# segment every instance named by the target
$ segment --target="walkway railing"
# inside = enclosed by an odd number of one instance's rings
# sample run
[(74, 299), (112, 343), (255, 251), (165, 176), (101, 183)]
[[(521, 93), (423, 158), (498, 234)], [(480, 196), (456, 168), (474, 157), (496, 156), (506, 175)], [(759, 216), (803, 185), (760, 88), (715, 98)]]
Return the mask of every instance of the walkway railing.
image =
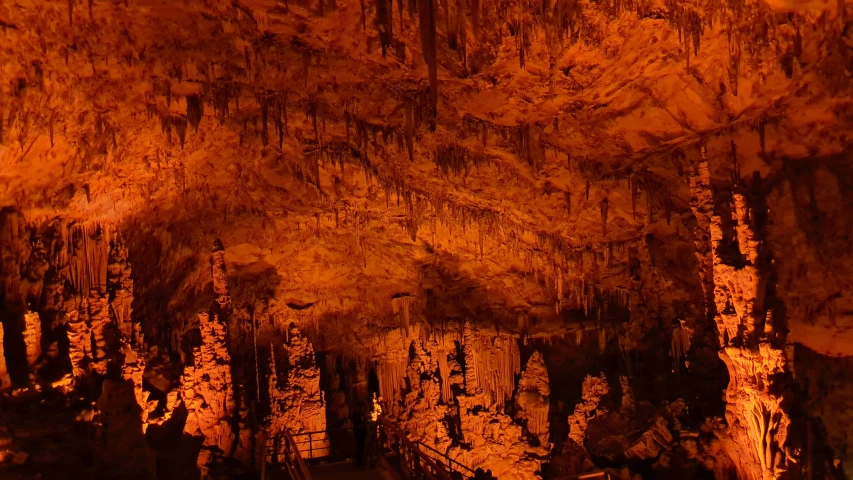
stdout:
[(476, 472), (463, 464), (449, 457), (448, 455), (437, 450), (432, 447), (421, 442), (417, 442), (417, 446), (429, 456), (443, 465), (448, 471), (457, 472), (464, 478), (473, 478)]
[(453, 480), (453, 478), (443, 465), (440, 465), (427, 455), (412, 442), (397, 427), (386, 420), (380, 419), (378, 423), (380, 428), (378, 429), (380, 446), (387, 445), (398, 455), (400, 471), (405, 478), (432, 480)]
[[(366, 449), (365, 453), (369, 462), (386, 453), (393, 453), (399, 462), (398, 468), (403, 477), (409, 479), (440, 480), (449, 480), (470, 479), (476, 474), (473, 470), (443, 453), (421, 442), (412, 442), (403, 431), (387, 420), (380, 418), (373, 428), (367, 428)], [(352, 428), (333, 428), (321, 431), (293, 433), (286, 431), (283, 440), (283, 464), (293, 480), (311, 480), (311, 475), (304, 460), (327, 458), (332, 461), (353, 458), (357, 455), (356, 442)]]
[(290, 476), (291, 480), (311, 480), (311, 475), (300, 453), (298, 446), (290, 432), (285, 430), (284, 435), (285, 444), (284, 447), (284, 465), (287, 471)]

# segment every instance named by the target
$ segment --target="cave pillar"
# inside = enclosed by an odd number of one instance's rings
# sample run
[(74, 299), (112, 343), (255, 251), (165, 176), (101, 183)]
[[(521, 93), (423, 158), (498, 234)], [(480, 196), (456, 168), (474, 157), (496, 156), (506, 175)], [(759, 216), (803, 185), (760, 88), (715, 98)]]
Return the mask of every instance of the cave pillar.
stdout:
[(71, 299), (66, 305), (66, 311), (68, 316), (67, 329), (67, 334), (69, 342), (69, 355), (72, 367), (73, 378), (78, 379), (84, 376), (86, 372), (86, 359), (91, 357), (91, 349), (90, 330), (88, 320), (88, 302), (83, 298), (78, 296)]
[(4, 331), (2, 323), (0, 323), (0, 390), (4, 390), (11, 387), (11, 380), (7, 368), (3, 343), (4, 339)]
[(605, 374), (603, 373), (596, 377), (589, 375), (586, 377), (582, 385), (582, 401), (576, 405), (574, 412), (569, 416), (568, 420), (570, 432), (568, 438), (585, 451), (586, 449), (584, 445), (586, 431), (589, 420), (600, 414), (604, 413), (600, 407), (600, 403), (602, 398), (609, 393), (610, 389)]
[(526, 365), (518, 384), (518, 392), (516, 396), (517, 416), (527, 421), (527, 430), (539, 439), (540, 445), (546, 447), (550, 445), (549, 438), (549, 429), (550, 425), (548, 421), (550, 388), (547, 367), (541, 354), (536, 350), (531, 356)]
[(133, 290), (134, 285), (131, 276), (131, 265), (127, 257), (127, 249), (116, 239), (111, 246), (109, 257), (107, 275), (107, 287), (109, 294), (109, 306), (114, 322), (123, 338), (136, 342), (131, 316), (132, 312)]
[(143, 425), (143, 433), (147, 427), (147, 421), (150, 410), (148, 406), (148, 399), (149, 393), (143, 390), (143, 375), (145, 368), (145, 361), (126, 341), (122, 346), (122, 351), (124, 355), (124, 360), (122, 368), (122, 378), (133, 383), (134, 391), (134, 395), (137, 403), (141, 409), (141, 417)]
[(231, 373), (231, 358), (227, 347), (228, 341), (227, 326), (216, 316), (211, 317), (207, 312), (200, 312), (198, 316), (202, 341), (201, 345), (193, 349), (193, 365), (186, 367), (182, 376), (181, 397), (188, 411), (188, 416), (184, 430), (187, 434), (203, 438), (203, 444), (207, 447), (216, 447), (224, 454), (230, 453), (235, 437), (230, 425), (235, 409), (234, 394)]
[(225, 262), (225, 250), (221, 240), (216, 239), (214, 243), (214, 250), (211, 257), (211, 263), (215, 300), (223, 312), (227, 312), (230, 308), (231, 303), (231, 299), (228, 294), (227, 275), (227, 270)]
[(41, 354), (41, 344), (42, 336), (41, 321), (37, 312), (27, 310), (24, 315), (24, 332), (23, 332), (27, 361), (29, 367), (34, 366)]
[(727, 366), (730, 379), (725, 395), (726, 403), (726, 417), (730, 435), (736, 443), (737, 451), (728, 452), (738, 467), (739, 478), (756, 479), (785, 478), (786, 443), (790, 422), (785, 383), (789, 377), (785, 352), (785, 340), (772, 315), (772, 311), (765, 310), (764, 289), (772, 263), (761, 255), (762, 243), (753, 223), (752, 215), (744, 195), (736, 192), (732, 197), (732, 224), (735, 242), (727, 242), (721, 217), (712, 216), (710, 228), (713, 256), (714, 297), (717, 310), (715, 317), (719, 332), (721, 348), (718, 354)]
[(270, 414), (267, 425), (268, 443), (274, 447), (269, 450), (273, 460), (282, 458), (285, 453), (284, 432), (288, 431), (292, 434), (312, 432), (322, 432), (310, 435), (310, 443), (300, 443), (299, 447), (303, 458), (323, 457), (329, 454), (329, 442), (326, 432), (326, 402), (320, 388), (320, 370), (317, 366), (313, 347), (306, 337), (302, 335), (297, 327), (291, 325), (288, 332), (288, 340), (284, 347), (288, 360), (289, 367), (285, 385), (280, 385), (275, 362), (274, 349), (271, 349), (269, 386)]
[(98, 289), (92, 289), (87, 303), (93, 346), (92, 353), (93, 367), (93, 371), (101, 375), (105, 375), (107, 368), (107, 336), (110, 323), (109, 308), (108, 300), (106, 296), (101, 294)]
[(703, 309), (707, 319), (714, 310), (714, 285), (713, 266), (714, 262), (710, 237), (711, 227), (711, 219), (714, 209), (714, 200), (710, 185), (710, 170), (705, 154), (705, 147), (700, 148), (700, 160), (696, 169), (690, 174), (691, 207), (696, 223), (692, 230), (692, 235), (695, 248), (695, 254), (698, 266), (700, 281), (703, 291)]

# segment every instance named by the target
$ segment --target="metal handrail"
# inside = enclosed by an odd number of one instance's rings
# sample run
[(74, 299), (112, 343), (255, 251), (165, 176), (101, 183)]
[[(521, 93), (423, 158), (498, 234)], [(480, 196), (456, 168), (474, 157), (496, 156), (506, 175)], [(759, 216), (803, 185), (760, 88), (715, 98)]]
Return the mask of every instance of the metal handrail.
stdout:
[(451, 476), (442, 465), (437, 464), (433, 459), (428, 456), (413, 443), (397, 427), (381, 417), (378, 422), (380, 435), (384, 436), (382, 444), (388, 444), (400, 456), (400, 467), (406, 469), (407, 478), (431, 480), (453, 480)]
[(312, 477), (300, 453), (298, 446), (289, 431), (285, 429), (284, 433), (285, 441), (285, 457), (284, 464), (292, 480), (311, 480)]
[(474, 470), (432, 447), (420, 441), (415, 443), (420, 447), (423, 447), (439, 456), (439, 458), (447, 461), (447, 468), (468, 477), (473, 477), (476, 473)]

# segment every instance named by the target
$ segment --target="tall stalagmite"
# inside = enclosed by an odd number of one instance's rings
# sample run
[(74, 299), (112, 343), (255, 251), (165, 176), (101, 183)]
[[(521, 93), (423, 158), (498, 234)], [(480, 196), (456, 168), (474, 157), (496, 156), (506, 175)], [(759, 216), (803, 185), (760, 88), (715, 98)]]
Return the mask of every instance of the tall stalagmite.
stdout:
[(126, 248), (117, 237), (112, 243), (109, 255), (107, 276), (110, 310), (114, 321), (119, 331), (123, 337), (136, 343), (136, 339), (133, 338), (134, 328), (131, 320), (134, 284), (131, 275), (131, 265), (127, 257), (128, 253)]
[(41, 355), (42, 351), (41, 343), (42, 339), (42, 334), (41, 321), (38, 313), (33, 311), (27, 311), (24, 315), (24, 321), (25, 325), (24, 334), (24, 342), (26, 350), (27, 363), (31, 367), (35, 365)]
[(543, 356), (536, 350), (529, 359), (518, 383), (518, 392), (516, 396), (517, 416), (526, 420), (527, 430), (538, 438), (541, 446), (549, 447), (549, 422), (548, 418), (550, 389), (548, 373)]
[(7, 368), (4, 345), (3, 343), (4, 339), (4, 331), (2, 323), (0, 323), (0, 390), (4, 390), (11, 387), (11, 380)]
[[(778, 478), (786, 472), (788, 461), (798, 459), (786, 457), (788, 451), (785, 447), (790, 422), (786, 383), (788, 376), (784, 349), (785, 339), (782, 327), (765, 306), (771, 301), (765, 296), (771, 263), (762, 250), (763, 242), (755, 227), (755, 212), (748, 207), (746, 197), (741, 193), (734, 193), (731, 204), (733, 236), (724, 232), (725, 222), (718, 216), (711, 217), (710, 234), (713, 251), (714, 296), (716, 305), (716, 319), (721, 347), (719, 355), (728, 368), (730, 380), (726, 395), (726, 416), (730, 435), (735, 441), (735, 445), (728, 444), (730, 455), (737, 465), (739, 477), (753, 480)], [(734, 242), (726, 242), (727, 238), (734, 238)]]
[(269, 386), (270, 406), (270, 416), (268, 422), (268, 453), (281, 462), (285, 454), (284, 430), (296, 434), (311, 432), (322, 432), (309, 437), (300, 437), (300, 449), (303, 457), (308, 458), (328, 456), (329, 450), (329, 441), (325, 433), (326, 427), (326, 403), (320, 388), (320, 370), (317, 366), (313, 347), (294, 325), (290, 325), (288, 336), (288, 341), (284, 346), (288, 361), (287, 380), (284, 385), (279, 385), (274, 349), (271, 353)]
[(201, 338), (201, 345), (193, 349), (193, 365), (185, 367), (181, 380), (181, 398), (188, 411), (188, 415), (184, 431), (193, 436), (203, 437), (203, 446), (210, 448), (218, 448), (221, 454), (229, 454), (235, 438), (230, 423), (234, 416), (235, 404), (231, 372), (231, 357), (227, 347), (228, 343), (227, 326), (214, 315), (201, 311), (198, 315)]

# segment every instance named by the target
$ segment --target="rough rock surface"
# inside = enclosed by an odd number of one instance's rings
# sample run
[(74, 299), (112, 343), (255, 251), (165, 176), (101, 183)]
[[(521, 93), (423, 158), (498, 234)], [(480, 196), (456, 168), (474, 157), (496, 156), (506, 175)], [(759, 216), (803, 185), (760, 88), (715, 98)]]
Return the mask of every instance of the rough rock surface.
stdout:
[[(284, 435), (285, 430), (296, 436), (303, 458), (326, 457), (329, 453), (329, 442), (326, 432), (326, 403), (320, 388), (320, 370), (317, 366), (313, 347), (294, 325), (288, 329), (288, 340), (284, 347), (287, 357), (287, 372), (286, 381), (279, 382), (275, 358), (275, 349), (272, 349), (270, 360), (269, 393), (270, 401), (270, 414), (267, 427), (268, 443), (272, 448), (266, 449), (271, 458), (284, 461), (285, 452)], [(307, 435), (300, 435), (311, 432), (310, 441)]]
[(528, 360), (518, 382), (518, 390), (515, 400), (518, 411), (515, 417), (526, 419), (526, 430), (539, 439), (539, 445), (546, 448), (550, 445), (549, 432), (549, 398), (550, 392), (548, 372), (547, 367), (541, 354), (536, 350)]
[[(227, 348), (227, 327), (216, 316), (212, 316), (205, 312), (199, 312), (198, 317), (201, 336), (201, 345), (193, 349), (193, 365), (185, 367), (181, 380), (181, 399), (188, 413), (184, 431), (190, 435), (202, 437), (204, 446), (218, 448), (221, 454), (230, 454), (235, 438), (230, 422), (236, 413), (229, 352)], [(198, 464), (203, 465), (201, 456)]]
[[(145, 368), (160, 423), (146, 432), (166, 463), (191, 442), (158, 442), (183, 421), (179, 398), (190, 408), (189, 428), (217, 449), (229, 443), (222, 422), (258, 431), (267, 408), (267, 345), (287, 345), (288, 328), (296, 323), (320, 359), (315, 368), (332, 370), (328, 407), (342, 424), (350, 406), (378, 392), (412, 435), (476, 465), (502, 454), (493, 469), (513, 475), (534, 475), (524, 429), (507, 413), (528, 402), (517, 398), (522, 359), (539, 350), (551, 377), (548, 424), (554, 443), (586, 448), (588, 425), (599, 421), (601, 384), (581, 385), (587, 375), (627, 376), (634, 385), (634, 415), (683, 398), (693, 417), (666, 424), (679, 445), (657, 455), (650, 441), (621, 466), (687, 479), (706, 471), (749, 478), (836, 475), (835, 457), (850, 462), (846, 368), (853, 353), (853, 183), (853, 12), (850, 1), (694, 0), (677, 1), (501, 0), (378, 2), (347, 0), (66, 1), (0, 0), (0, 313), (6, 369), (18, 392), (7, 411), (18, 412), (60, 393), (47, 388), (32, 403), (24, 319), (28, 309), (40, 315), (45, 353), (36, 376), (76, 379), (69, 410), (82, 395), (86, 411), (123, 364), (115, 331), (129, 338), (141, 361), (126, 364), (136, 406), (141, 404), (137, 369)], [(205, 476), (224, 466), (220, 453), (205, 449), (199, 457)], [(29, 459), (12, 474), (43, 473), (32, 449)], [(635, 430), (664, 438), (662, 423)], [(797, 372), (797, 352), (804, 352), (804, 371)]]

